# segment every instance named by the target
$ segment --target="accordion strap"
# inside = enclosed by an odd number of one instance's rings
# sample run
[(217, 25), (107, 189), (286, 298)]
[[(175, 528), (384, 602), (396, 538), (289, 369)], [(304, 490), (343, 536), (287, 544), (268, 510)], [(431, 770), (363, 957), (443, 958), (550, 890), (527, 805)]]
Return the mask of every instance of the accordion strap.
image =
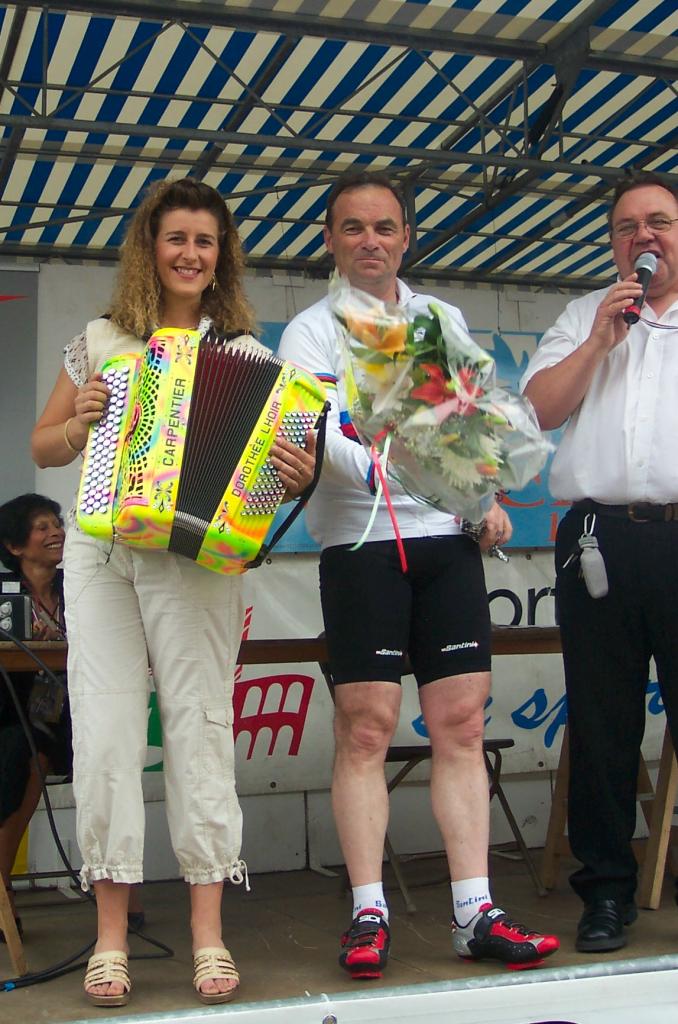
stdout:
[(324, 454), (327, 419), (330, 404), (326, 402), (316, 424), (317, 438), (315, 464), (313, 478), (305, 490), (299, 495), (294, 508), (279, 526), (268, 544), (263, 545), (256, 557), (247, 564), (247, 569), (259, 567), (273, 548), (289, 529), (302, 511), (315, 490), (321, 473)]

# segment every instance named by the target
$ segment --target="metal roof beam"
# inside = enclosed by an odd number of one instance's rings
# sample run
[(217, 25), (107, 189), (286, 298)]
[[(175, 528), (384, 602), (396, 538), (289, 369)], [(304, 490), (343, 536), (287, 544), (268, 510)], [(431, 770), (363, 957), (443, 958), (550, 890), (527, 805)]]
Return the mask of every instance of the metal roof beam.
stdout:
[(268, 10), (226, 2), (174, 0), (170, 9), (166, 0), (14, 0), (15, 6), (22, 8), (40, 8), (55, 11), (85, 12), (95, 15), (123, 16), (152, 21), (166, 21), (170, 12), (172, 20), (183, 20), (195, 25), (220, 26), (240, 30), (299, 36), (309, 36), (379, 45), (430, 49), (505, 58), (510, 60), (543, 55), (546, 50), (546, 46), (527, 40), (502, 40), (495, 37), (444, 31), (434, 32), (343, 17), (336, 18)]
[[(438, 68), (431, 58), (420, 52), (419, 56), (434, 72), (457, 97), (464, 101), (473, 116), (463, 121), (448, 121), (448, 125), (457, 125), (459, 137), (464, 137), (470, 130), (478, 129), (484, 144), (485, 136), (488, 130), (495, 133), (501, 137), (505, 146), (513, 148), (517, 153), (519, 148), (510, 141), (510, 128), (509, 124), (510, 112), (506, 115), (503, 126), (488, 116), (483, 106), (478, 106), (472, 98), (458, 87), (452, 78), (445, 74), (442, 69)], [(440, 149), (449, 149), (445, 141), (440, 144)]]
[[(5, 88), (5, 83), (14, 59), (26, 16), (26, 11), (14, 10), (7, 38), (5, 49), (0, 66), (0, 101), (2, 101)], [(0, 195), (4, 189), (14, 164), (17, 154), (20, 149), (24, 134), (22, 130), (13, 129), (2, 148), (2, 157), (0, 161)]]
[[(538, 159), (521, 156), (509, 157), (494, 153), (472, 153), (460, 151), (429, 150), (417, 147), (387, 146), (332, 139), (313, 139), (301, 136), (280, 136), (257, 133), (233, 132), (222, 132), (206, 129), (45, 117), (38, 115), (31, 116), (0, 114), (0, 125), (23, 130), (42, 130), (113, 135), (147, 139), (151, 137), (215, 143), (225, 146), (229, 144), (286, 150), (329, 152), (345, 155), (352, 154), (389, 161), (403, 161), (422, 162), (428, 166), (448, 166), (455, 163), (492, 167), (518, 168), (543, 173), (546, 168), (543, 162)], [(547, 162), (548, 172), (615, 181), (624, 169), (586, 162), (580, 164), (560, 160)]]
[(13, 129), (10, 134), (9, 139), (5, 141), (0, 152), (2, 152), (2, 158), (0, 162), (0, 194), (3, 192), (15, 163), (19, 152), (24, 135), (24, 131), (19, 129)]
[(14, 10), (0, 66), (0, 99), (5, 88), (2, 84), (9, 74), (14, 59), (26, 16), (26, 11)]
[[(596, 202), (604, 200), (609, 203), (610, 193), (610, 186), (604, 183), (594, 187), (583, 194), (570, 194), (564, 196), (569, 200), (567, 211), (554, 216), (549, 224), (540, 226), (538, 230), (516, 238), (514, 244), (507, 248), (493, 260), (486, 264), (484, 268), (490, 275), (536, 242), (545, 241), (545, 237), (551, 230), (555, 230), (582, 210), (591, 207)], [(656, 159), (659, 153), (654, 151), (633, 163), (633, 170), (642, 170), (645, 165)], [(509, 237), (498, 232), (495, 237)], [(675, 145), (667, 145), (666, 149), (674, 148)], [(560, 239), (547, 239), (552, 242)], [(587, 245), (595, 244), (587, 241)], [(606, 243), (608, 250), (610, 244)]]
[[(480, 215), (489, 212), (510, 196), (517, 194), (528, 187), (533, 177), (530, 169), (526, 173), (507, 181), (506, 187), (498, 191), (486, 201), (483, 206), (471, 211), (445, 230), (439, 237), (418, 248), (414, 254), (408, 254), (403, 261), (403, 269), (410, 270), (453, 238), (464, 233), (474, 234), (473, 225)], [(542, 240), (544, 230), (542, 225), (539, 235), (526, 236), (488, 265), (493, 281), (495, 269), (514, 257), (520, 251), (537, 241)], [(596, 186), (584, 196), (579, 196), (571, 209), (571, 214), (589, 205), (594, 201), (602, 198), (609, 193), (610, 187), (603, 178), (603, 184)], [(632, 169), (640, 169), (656, 158), (657, 152), (652, 152), (633, 162)], [(616, 168), (615, 181), (620, 179), (629, 168)], [(661, 174), (670, 186), (674, 179), (673, 175)], [(549, 160), (548, 167), (554, 166)]]
[[(4, 160), (11, 145), (13, 161), (24, 158), (36, 163), (52, 163), (57, 160), (74, 163), (94, 163), (128, 167), (155, 167), (165, 170), (188, 170), (196, 166), (195, 154), (183, 151), (158, 152), (129, 147), (108, 152), (99, 145), (66, 145), (59, 141), (27, 141), (22, 131), (23, 142), (15, 144), (11, 136), (0, 142), (0, 161)], [(354, 167), (352, 162), (337, 160), (309, 161), (303, 158), (288, 157), (270, 158), (242, 153), (230, 155), (226, 146), (210, 171), (224, 175), (234, 170), (240, 173), (252, 172), (261, 175), (277, 174), (298, 179), (275, 186), (266, 186), (261, 192), (265, 194), (332, 184), (342, 173)], [(466, 193), (467, 198), (472, 198), (483, 191), (481, 172), (445, 172), (444, 168), (434, 167), (425, 171), (416, 179), (419, 186), (451, 196)], [(588, 194), (564, 183), (541, 181), (534, 176), (532, 180), (521, 179), (519, 194), (571, 198)], [(626, 143), (652, 149), (654, 159), (671, 150), (669, 142), (660, 146), (646, 140), (634, 140)], [(406, 168), (393, 171), (392, 176), (406, 186), (409, 180)], [(234, 192), (233, 196), (257, 195), (260, 190), (256, 188)], [(618, 141), (606, 136), (600, 141), (613, 142)], [(616, 172), (621, 176), (623, 167)], [(468, 163), (474, 159), (469, 154)]]
[[(42, 95), (46, 96), (48, 89), (56, 89), (66, 97), (61, 100), (52, 112), (52, 116), (56, 116), (64, 106), (74, 103), (85, 96), (99, 91), (96, 87), (98, 82), (104, 80), (135, 58), (138, 54), (149, 51), (153, 43), (169, 30), (173, 23), (167, 22), (158, 29), (152, 36), (128, 51), (111, 65), (99, 70), (97, 77), (84, 85), (70, 86), (66, 84), (50, 85), (47, 72), (47, 65), (43, 65), (43, 80), (40, 84), (21, 82), (22, 85), (34, 86), (42, 90)], [(104, 89), (99, 90), (105, 95), (120, 93), (118, 90)], [(122, 95), (130, 96), (132, 92), (128, 89)]]
[[(545, 233), (558, 227), (584, 209), (591, 206), (595, 202), (606, 199), (609, 201), (609, 188), (605, 185), (597, 185), (584, 196), (577, 197), (575, 201), (568, 207), (567, 211), (558, 216), (557, 223), (550, 225), (545, 230), (543, 224), (538, 231), (526, 234), (485, 266), (486, 272), (492, 274), (507, 262), (536, 242), (543, 241)], [(634, 169), (640, 170), (656, 156), (651, 154), (634, 164)]]
[(597, 72), (604, 71), (635, 77), (655, 78), (668, 81), (675, 81), (678, 76), (678, 62), (674, 61), (650, 57), (646, 59), (642, 57), (637, 58), (621, 54), (617, 56), (601, 51), (593, 51), (589, 50), (585, 58), (583, 66)]
[[(223, 126), (224, 131), (233, 131), (239, 129), (250, 112), (260, 105), (270, 111), (270, 104), (265, 103), (261, 97), (298, 44), (298, 39), (285, 39), (284, 43), (278, 50), (273, 59), (263, 66), (259, 73), (248, 88), (248, 94), (226, 119)], [(224, 151), (224, 146), (215, 143), (201, 157), (195, 164), (194, 177), (202, 179), (214, 165)]]
[[(48, 215), (58, 209), (63, 209), (64, 205), (38, 203), (30, 205), (31, 211), (46, 211), (46, 216), (40, 220), (27, 220), (21, 223), (17, 222), (4, 226), (0, 222), (0, 235), (10, 232), (35, 230), (50, 227), (98, 222), (108, 219), (127, 218), (133, 211), (128, 208), (93, 208), (74, 212), (75, 208), (67, 215), (56, 217)], [(267, 223), (272, 226), (283, 223), (288, 225), (317, 226), (320, 232), (320, 222), (306, 218), (286, 216), (258, 215), (248, 213), (244, 218), (234, 218), (238, 221), (244, 220), (260, 223)], [(0, 202), (0, 210), (4, 207), (14, 210), (18, 208), (16, 204), (5, 200)]]
[[(37, 163), (53, 163), (57, 160), (74, 163), (92, 163), (114, 165), (122, 167), (154, 167), (169, 171), (183, 169), (188, 174), (190, 169), (196, 167), (196, 155), (163, 151), (163, 155), (146, 151), (140, 153), (134, 148), (118, 150), (108, 153), (98, 145), (86, 145), (79, 149), (65, 148), (58, 142), (27, 143), (25, 139), (19, 149), (13, 151), (13, 160), (25, 158)], [(293, 158), (266, 159), (259, 156), (240, 154), (229, 156), (227, 149), (211, 168), (212, 172), (226, 174), (234, 170), (240, 173), (250, 172), (262, 175), (276, 174), (280, 175), (301, 176), (303, 180), (294, 181), (277, 186), (267, 186), (262, 192), (282, 191), (326, 185), (337, 178), (347, 167), (332, 161), (315, 161), (312, 168), (303, 160), (297, 161)], [(0, 160), (6, 155), (11, 140), (6, 139), (0, 143)], [(244, 190), (243, 195), (256, 194), (257, 190)]]
[[(556, 76), (556, 85), (550, 101), (542, 110), (542, 118), (528, 125), (529, 76), (539, 65), (538, 61), (524, 61), (519, 74), (513, 76), (492, 98), (485, 102), (464, 128), (456, 128), (442, 144), (441, 148), (450, 151), (462, 144), (468, 133), (477, 128), (483, 137), (488, 123), (492, 124), (491, 114), (510, 98), (502, 127), (496, 130), (506, 141), (510, 136), (510, 123), (517, 99), (522, 94), (524, 107), (522, 153), (527, 156), (541, 158), (549, 139), (554, 132), (565, 101), (572, 89), (587, 47), (591, 24), (611, 7), (616, 0), (594, 0), (572, 23), (565, 25), (549, 45)], [(444, 244), (459, 231), (472, 230), (475, 221), (504, 201), (510, 195), (522, 194), (526, 185), (543, 174), (543, 168), (534, 168), (531, 173), (521, 174), (516, 185), (520, 164), (516, 161), (507, 174), (499, 175), (500, 164), (496, 160), (492, 167), (491, 181), (483, 167), (484, 196), (475, 209), (447, 229), (439, 244)], [(435, 251), (434, 243), (430, 242), (420, 250), (416, 238), (411, 240), (406, 265), (413, 266), (421, 259)], [(421, 179), (425, 173), (421, 167), (410, 174), (410, 180)]]
[[(286, 192), (330, 185), (348, 168), (342, 162), (316, 161), (310, 168), (306, 160), (297, 162), (292, 157), (268, 162), (260, 156), (235, 155), (229, 159), (227, 148), (211, 168), (212, 172), (226, 174), (234, 170), (265, 175), (275, 173), (299, 177), (294, 181), (274, 186), (236, 190), (228, 195), (232, 199)], [(178, 153), (160, 157), (154, 153), (121, 150), (108, 154), (98, 146), (84, 146), (79, 149), (64, 149), (59, 142), (28, 143), (24, 141), (18, 149), (12, 149), (12, 162), (24, 157), (38, 163), (45, 162), (51, 164), (60, 157), (71, 161), (128, 166), (133, 162), (136, 167), (145, 166), (168, 170), (189, 169), (195, 167), (195, 158), (191, 155), (185, 157)], [(461, 173), (452, 177), (442, 177), (435, 168), (417, 180), (420, 186), (454, 197), (465, 190), (474, 194), (482, 192), (482, 183), (478, 175)], [(572, 199), (589, 193), (577, 192), (563, 184), (550, 185), (533, 180), (521, 182), (520, 195)], [(0, 145), (0, 162), (7, 156), (11, 140), (4, 140)], [(11, 202), (14, 207), (21, 202)]]
[[(504, 39), (500, 37), (440, 30), (431, 31), (348, 18), (334, 18), (259, 9), (231, 2), (210, 0), (173, 0), (171, 7), (171, 20), (181, 19), (195, 25), (221, 26), (246, 31), (263, 31), (294, 36), (309, 36), (378, 45), (430, 50), (511, 60), (532, 60), (547, 64), (552, 62), (549, 46), (523, 39)], [(159, 21), (168, 21), (168, 0), (14, 0), (14, 6), (23, 9), (38, 8), (51, 10), (84, 12), (96, 15), (120, 16)], [(598, 52), (589, 48), (584, 61), (584, 66), (621, 73), (642, 74), (650, 77), (676, 79), (678, 71), (678, 62), (649, 56), (630, 60), (622, 53)]]
[[(596, 4), (591, 4), (575, 22), (566, 28), (551, 44), (551, 57), (555, 67), (557, 84), (549, 102), (544, 106), (542, 119), (534, 121), (526, 140), (526, 151), (529, 157), (542, 157), (555, 135), (562, 142), (562, 132), (556, 129), (566, 101), (572, 93), (582, 64), (592, 22), (611, 6), (611, 0), (598, 0)], [(544, 161), (540, 169), (530, 169), (526, 163), (522, 165), (526, 172), (518, 175), (521, 165), (517, 159), (512, 170), (498, 179), (494, 188), (478, 206), (447, 228), (438, 240), (434, 240), (408, 254), (404, 265), (411, 268), (462, 232), (473, 232), (474, 222), (503, 203), (509, 196), (521, 193), (528, 188), (532, 180), (554, 167), (554, 160)], [(493, 261), (492, 268), (501, 265), (535, 240), (529, 238), (512, 246)], [(655, 159), (671, 141), (651, 145), (649, 152), (633, 163), (635, 167)], [(458, 130), (450, 137), (458, 144), (463, 143), (464, 133)], [(620, 177), (623, 172), (621, 167), (615, 176)], [(495, 159), (495, 167), (501, 167), (500, 162)]]
[[(60, 109), (73, 103), (77, 97), (88, 96), (112, 97), (148, 100), (175, 101), (201, 105), (206, 108), (223, 106), (227, 110), (224, 130), (232, 129), (231, 118), (241, 110), (235, 101), (209, 96), (198, 96), (186, 93), (168, 93), (135, 87), (130, 89), (108, 88), (88, 85), (75, 88), (45, 81), (7, 78), (0, 73), (0, 95), (4, 86), (15, 95), (21, 89), (61, 91), (64, 95), (59, 104), (48, 116), (57, 116)], [(479, 109), (478, 116), (471, 121), (422, 114), (386, 113), (381, 110), (335, 105), (332, 109), (310, 104), (289, 104), (275, 103), (275, 110), (284, 115), (294, 113), (313, 115), (326, 120), (335, 115), (347, 118), (358, 118), (398, 125), (402, 129), (410, 125), (458, 128), (460, 139), (478, 125), (481, 116), (487, 129), (502, 134), (503, 126), (491, 121)], [(602, 142), (614, 145), (650, 146), (656, 141), (620, 135), (606, 134), (599, 128), (584, 133), (571, 129), (560, 128), (557, 134), (563, 141), (572, 140)], [(247, 102), (247, 108), (271, 110), (271, 104), (251, 97)], [(521, 129), (516, 125), (507, 129), (517, 137)], [(242, 123), (243, 117), (238, 115), (238, 123)], [(618, 120), (618, 116), (607, 121)], [(312, 127), (318, 128), (318, 121)]]
[[(409, 270), (441, 248), (445, 243), (468, 229), (472, 231), (473, 225), (480, 215), (489, 212), (510, 196), (516, 194), (521, 190), (523, 178), (529, 183), (534, 176), (532, 167), (524, 174), (507, 180), (505, 187), (497, 190), (490, 196), (486, 198), (483, 204), (463, 216), (438, 236), (424, 245), (417, 247), (415, 252), (405, 257), (402, 264), (403, 268)], [(514, 160), (513, 164), (519, 167), (519, 160)], [(614, 177), (620, 176), (618, 168)]]
[[(268, 112), (271, 118), (277, 122), (281, 129), (295, 135), (296, 131), (291, 128), (289, 124), (278, 112), (275, 104), (264, 101), (255, 84), (251, 84), (239, 74), (235, 69), (224, 62), (219, 55), (210, 49), (205, 42), (195, 35), (190, 26), (182, 23), (182, 27), (187, 36), (192, 39), (209, 57), (214, 62), (214, 66), (220, 68), (241, 87), (247, 98), (244, 102), (250, 100), (259, 101)], [(268, 70), (265, 66), (260, 72), (256, 79), (265, 83), (273, 77), (268, 75)], [(272, 73), (278, 72), (283, 64), (274, 58), (272, 62)], [(285, 48), (292, 49), (298, 40), (294, 39), (290, 48), (289, 40), (285, 40)], [(239, 123), (234, 126), (239, 128)], [(226, 130), (231, 126), (225, 126)]]
[[(491, 97), (482, 104), (475, 116), (468, 119), (464, 125), (457, 127), (441, 144), (442, 149), (454, 149), (468, 133), (476, 129), (482, 131), (484, 125), (496, 126), (490, 115), (511, 97), (511, 101), (505, 113), (503, 126), (494, 127), (498, 134), (509, 131), (509, 123), (515, 108), (515, 102), (520, 88), (527, 96), (530, 74), (538, 68), (542, 62), (523, 60), (521, 69)], [(563, 65), (567, 63), (573, 47), (576, 51), (578, 66), (581, 66), (590, 28), (595, 19), (603, 15), (617, 0), (594, 0), (572, 23), (565, 25), (555, 38), (548, 44), (548, 50), (557, 76)], [(527, 125), (525, 124), (524, 143), (527, 149)], [(524, 119), (526, 123), (528, 113), (526, 109)]]

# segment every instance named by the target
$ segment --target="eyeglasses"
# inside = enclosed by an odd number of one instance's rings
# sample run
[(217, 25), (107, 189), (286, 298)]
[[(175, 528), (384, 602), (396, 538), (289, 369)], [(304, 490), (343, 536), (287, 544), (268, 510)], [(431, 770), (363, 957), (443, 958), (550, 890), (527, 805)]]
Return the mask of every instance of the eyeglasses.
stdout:
[(629, 238), (636, 234), (642, 224), (654, 233), (665, 233), (669, 231), (678, 218), (669, 218), (661, 215), (657, 215), (641, 221), (629, 220), (621, 221), (612, 227), (611, 232), (613, 236), (620, 238)]

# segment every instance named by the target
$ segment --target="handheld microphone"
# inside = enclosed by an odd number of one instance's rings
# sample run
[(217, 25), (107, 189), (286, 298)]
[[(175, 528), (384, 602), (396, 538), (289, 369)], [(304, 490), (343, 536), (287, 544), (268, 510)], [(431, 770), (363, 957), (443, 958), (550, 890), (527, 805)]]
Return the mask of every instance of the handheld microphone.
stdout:
[(645, 301), (647, 290), (652, 277), (657, 269), (657, 258), (652, 252), (644, 252), (639, 255), (634, 264), (634, 270), (638, 276), (638, 282), (642, 287), (642, 294), (632, 304), (622, 311), (622, 316), (625, 322), (630, 325), (637, 323), (640, 318), (641, 309)]

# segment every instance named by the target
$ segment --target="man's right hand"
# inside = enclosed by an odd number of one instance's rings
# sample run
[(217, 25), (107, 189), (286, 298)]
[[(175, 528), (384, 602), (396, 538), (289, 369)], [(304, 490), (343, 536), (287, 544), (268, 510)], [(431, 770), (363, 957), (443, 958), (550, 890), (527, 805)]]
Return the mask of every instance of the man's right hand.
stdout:
[(585, 341), (559, 362), (536, 372), (525, 388), (525, 393), (534, 406), (542, 430), (550, 430), (561, 426), (579, 405), (585, 396), (594, 374), (612, 350), (626, 338), (629, 328), (622, 316), (622, 312), (643, 294), (635, 272), (623, 280), (615, 283), (606, 294), (598, 306), (589, 334)]
[(623, 319), (622, 312), (642, 295), (642, 287), (637, 281), (637, 276), (635, 272), (624, 280), (616, 282), (604, 297), (597, 310), (589, 336), (588, 342), (606, 352), (610, 351), (625, 339), (630, 326)]

